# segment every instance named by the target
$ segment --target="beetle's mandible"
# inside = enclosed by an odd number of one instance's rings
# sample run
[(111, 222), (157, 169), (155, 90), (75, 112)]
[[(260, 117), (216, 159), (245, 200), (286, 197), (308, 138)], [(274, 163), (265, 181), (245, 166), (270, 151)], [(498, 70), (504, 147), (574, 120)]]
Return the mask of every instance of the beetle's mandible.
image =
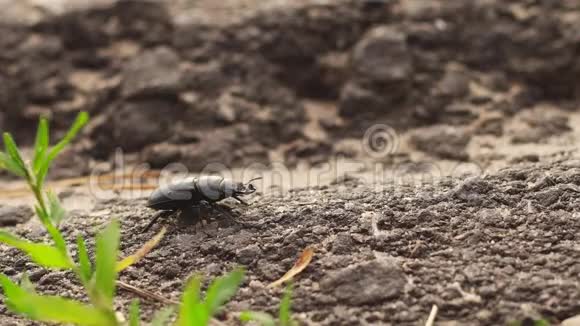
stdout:
[(145, 228), (143, 232), (147, 231), (160, 217), (164, 217), (179, 211), (187, 210), (205, 205), (231, 217), (231, 215), (215, 203), (230, 197), (235, 199), (245, 205), (249, 205), (239, 197), (254, 193), (256, 189), (251, 182), (262, 178), (256, 178), (252, 179), (246, 183), (238, 182), (219, 176), (203, 176), (186, 178), (158, 188), (152, 193), (147, 203), (147, 207), (160, 211), (154, 215), (151, 221)]

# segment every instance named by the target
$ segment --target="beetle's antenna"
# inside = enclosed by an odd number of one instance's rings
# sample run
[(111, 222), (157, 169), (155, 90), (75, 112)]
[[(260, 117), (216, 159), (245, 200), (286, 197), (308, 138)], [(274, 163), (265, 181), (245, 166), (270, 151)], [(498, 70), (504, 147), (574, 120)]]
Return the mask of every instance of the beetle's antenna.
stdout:
[(254, 178), (245, 183), (247, 185), (248, 185), (252, 182), (256, 180), (259, 180), (264, 178), (262, 177), (258, 177)]

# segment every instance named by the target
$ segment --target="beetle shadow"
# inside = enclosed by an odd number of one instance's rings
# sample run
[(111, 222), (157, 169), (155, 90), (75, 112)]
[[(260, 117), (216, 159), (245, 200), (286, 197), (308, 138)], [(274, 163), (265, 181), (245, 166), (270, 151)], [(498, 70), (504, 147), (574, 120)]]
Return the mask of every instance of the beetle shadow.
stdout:
[(193, 206), (182, 209), (177, 214), (177, 222), (182, 227), (189, 227), (194, 226), (196, 231), (202, 231), (206, 228), (216, 223), (220, 227), (231, 227), (240, 226), (240, 222), (236, 221), (237, 215), (230, 208), (217, 204), (206, 204), (208, 205)]

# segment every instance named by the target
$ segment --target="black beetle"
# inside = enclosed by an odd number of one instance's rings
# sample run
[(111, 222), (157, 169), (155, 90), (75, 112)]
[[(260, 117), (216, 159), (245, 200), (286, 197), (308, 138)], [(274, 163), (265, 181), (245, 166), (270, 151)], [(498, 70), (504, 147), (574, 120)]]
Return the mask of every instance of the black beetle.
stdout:
[(238, 196), (253, 194), (257, 189), (250, 183), (261, 178), (255, 178), (246, 183), (236, 182), (220, 176), (202, 176), (200, 177), (191, 177), (157, 188), (151, 195), (146, 206), (153, 209), (161, 211), (154, 215), (152, 220), (145, 228), (142, 232), (146, 232), (160, 217), (170, 215), (177, 211), (186, 211), (203, 206), (208, 206), (230, 217), (231, 215), (215, 203), (226, 198), (232, 197), (245, 205), (249, 205)]

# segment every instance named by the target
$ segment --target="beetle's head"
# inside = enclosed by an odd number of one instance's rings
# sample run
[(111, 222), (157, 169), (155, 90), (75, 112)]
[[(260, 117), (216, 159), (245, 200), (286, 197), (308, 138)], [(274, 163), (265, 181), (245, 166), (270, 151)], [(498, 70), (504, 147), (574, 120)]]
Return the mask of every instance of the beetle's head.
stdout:
[(246, 195), (254, 193), (256, 190), (255, 186), (250, 182), (261, 179), (263, 178), (260, 177), (252, 179), (246, 183), (237, 183), (234, 192), (235, 195)]

